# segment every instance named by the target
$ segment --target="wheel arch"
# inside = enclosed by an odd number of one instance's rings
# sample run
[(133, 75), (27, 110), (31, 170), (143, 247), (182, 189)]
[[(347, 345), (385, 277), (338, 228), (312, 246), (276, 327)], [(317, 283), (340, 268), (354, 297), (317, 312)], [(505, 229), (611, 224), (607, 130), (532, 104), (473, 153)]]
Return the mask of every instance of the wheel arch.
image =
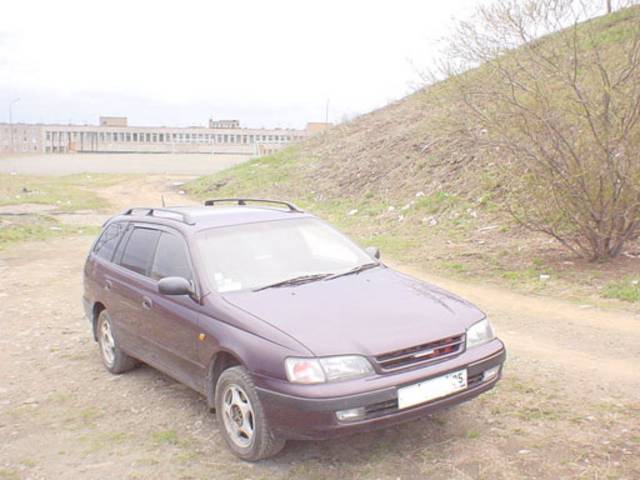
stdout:
[(207, 375), (206, 387), (206, 395), (208, 408), (215, 409), (215, 390), (217, 382), (221, 374), (227, 369), (234, 366), (245, 366), (238, 355), (227, 350), (221, 350), (214, 355), (210, 362)]
[(105, 305), (98, 301), (94, 303), (92, 310), (92, 328), (94, 341), (97, 341), (97, 323), (99, 316), (102, 311), (106, 309)]

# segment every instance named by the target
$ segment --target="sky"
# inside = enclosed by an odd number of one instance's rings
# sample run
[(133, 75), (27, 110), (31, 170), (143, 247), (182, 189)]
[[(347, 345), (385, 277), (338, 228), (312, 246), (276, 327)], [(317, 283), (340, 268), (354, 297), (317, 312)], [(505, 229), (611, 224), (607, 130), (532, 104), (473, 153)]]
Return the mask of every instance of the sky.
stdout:
[(228, 0), (224, 1), (64, 0), (6, 0), (0, 16), (0, 122), (8, 120), (10, 103), (20, 97), (11, 109), (14, 122), (96, 124), (100, 115), (128, 116), (130, 125), (204, 125), (209, 118), (240, 120), (243, 126), (303, 128), (308, 121), (325, 121), (327, 101), (330, 121), (336, 123), (373, 110), (410, 93), (419, 81), (418, 72), (436, 57), (437, 41), (451, 31), (455, 19), (466, 19), (481, 0), (396, 0), (388, 1)]

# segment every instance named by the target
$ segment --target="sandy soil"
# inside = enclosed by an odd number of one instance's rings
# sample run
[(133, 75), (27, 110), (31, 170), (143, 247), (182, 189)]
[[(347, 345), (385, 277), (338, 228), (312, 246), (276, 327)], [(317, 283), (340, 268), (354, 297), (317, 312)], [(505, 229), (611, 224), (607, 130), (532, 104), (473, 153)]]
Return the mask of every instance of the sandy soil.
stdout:
[[(54, 241), (23, 243), (0, 254), (0, 479), (249, 478), (381, 478), (479, 479), (640, 478), (640, 318), (629, 313), (591, 308), (542, 297), (520, 295), (504, 289), (437, 278), (404, 265), (399, 268), (465, 296), (487, 311), (510, 351), (505, 376), (499, 387), (478, 399), (411, 424), (330, 442), (291, 442), (280, 456), (256, 465), (238, 461), (225, 448), (215, 420), (200, 396), (151, 368), (143, 367), (120, 377), (106, 373), (81, 310), (82, 264), (92, 238), (73, 237)], [(181, 178), (153, 176), (106, 188), (101, 194), (110, 199), (116, 211), (129, 205), (157, 204), (159, 192), (171, 203), (187, 203), (174, 184)]]

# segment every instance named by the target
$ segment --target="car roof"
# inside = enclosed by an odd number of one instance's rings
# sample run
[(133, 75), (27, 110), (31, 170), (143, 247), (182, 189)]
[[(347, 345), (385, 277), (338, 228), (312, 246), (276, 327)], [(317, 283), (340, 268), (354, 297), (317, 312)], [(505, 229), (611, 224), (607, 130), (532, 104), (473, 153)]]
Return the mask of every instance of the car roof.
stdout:
[(266, 206), (245, 205), (223, 206), (215, 206), (185, 205), (187, 206), (163, 207), (137, 207), (129, 209), (119, 215), (112, 218), (109, 223), (116, 221), (131, 221), (176, 227), (181, 230), (198, 231), (212, 228), (262, 222), (283, 220), (295, 218), (307, 218), (313, 216), (293, 206), (295, 209)]

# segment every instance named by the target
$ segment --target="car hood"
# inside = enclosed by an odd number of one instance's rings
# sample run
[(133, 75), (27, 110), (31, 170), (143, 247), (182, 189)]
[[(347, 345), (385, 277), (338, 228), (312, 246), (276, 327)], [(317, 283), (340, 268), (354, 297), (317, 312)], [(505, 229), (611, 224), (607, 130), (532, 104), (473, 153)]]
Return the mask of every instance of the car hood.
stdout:
[(461, 334), (473, 323), (483, 318), (484, 314), (471, 304), (446, 291), (385, 267), (379, 267), (356, 274), (289, 287), (271, 288), (255, 292), (246, 291), (225, 294), (225, 299), (239, 308), (259, 318), (302, 343), (317, 356), (351, 354), (377, 355)]

